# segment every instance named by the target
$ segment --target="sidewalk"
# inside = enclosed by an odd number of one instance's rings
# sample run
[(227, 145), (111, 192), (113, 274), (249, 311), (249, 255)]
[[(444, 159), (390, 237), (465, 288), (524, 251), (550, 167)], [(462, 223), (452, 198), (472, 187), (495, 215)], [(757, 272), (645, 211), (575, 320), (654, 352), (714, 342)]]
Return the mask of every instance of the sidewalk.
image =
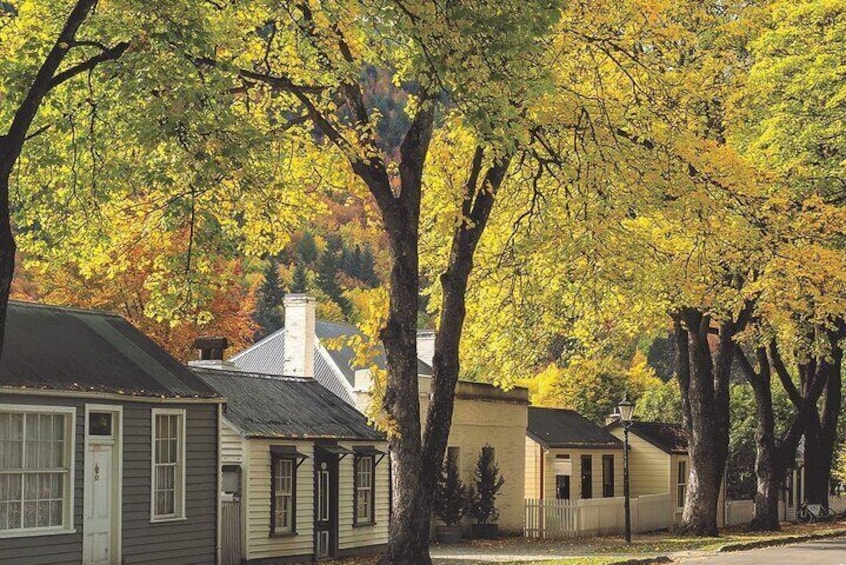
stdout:
[(727, 551), (734, 551), (787, 543), (793, 543), (822, 536), (846, 535), (846, 522), (803, 525), (785, 524), (782, 531), (777, 533), (746, 533), (740, 528), (724, 530), (719, 538), (690, 538), (678, 537), (665, 532), (635, 535), (632, 545), (627, 545), (621, 537), (604, 537), (584, 539), (538, 540), (519, 538), (506, 538), (492, 541), (470, 540), (451, 545), (437, 544), (432, 546), (430, 552), (434, 562), (440, 565), (466, 565), (484, 563), (558, 562), (563, 564), (606, 565), (630, 561), (655, 562), (656, 558), (664, 562), (681, 561)]

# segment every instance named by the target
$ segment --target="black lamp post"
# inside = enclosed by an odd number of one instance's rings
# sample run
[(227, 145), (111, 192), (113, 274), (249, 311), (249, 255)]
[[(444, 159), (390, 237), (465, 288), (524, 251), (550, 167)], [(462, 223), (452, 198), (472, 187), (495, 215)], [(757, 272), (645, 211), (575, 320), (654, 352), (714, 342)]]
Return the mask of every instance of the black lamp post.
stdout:
[(618, 405), (618, 409), (620, 420), (624, 433), (624, 494), (625, 516), (625, 535), (626, 543), (631, 543), (630, 491), (629, 470), (629, 432), (633, 419), (633, 415), (635, 407), (635, 403), (629, 400), (626, 393), (623, 400)]

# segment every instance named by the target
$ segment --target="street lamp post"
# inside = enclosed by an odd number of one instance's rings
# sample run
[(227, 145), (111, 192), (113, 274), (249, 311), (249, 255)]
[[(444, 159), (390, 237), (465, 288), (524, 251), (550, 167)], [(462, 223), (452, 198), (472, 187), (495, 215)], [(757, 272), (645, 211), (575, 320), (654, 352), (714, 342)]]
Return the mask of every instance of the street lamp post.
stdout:
[(624, 495), (625, 517), (625, 535), (626, 543), (631, 544), (631, 525), (630, 502), (629, 460), (629, 430), (632, 424), (635, 404), (627, 398), (627, 393), (618, 406), (620, 420), (624, 433)]

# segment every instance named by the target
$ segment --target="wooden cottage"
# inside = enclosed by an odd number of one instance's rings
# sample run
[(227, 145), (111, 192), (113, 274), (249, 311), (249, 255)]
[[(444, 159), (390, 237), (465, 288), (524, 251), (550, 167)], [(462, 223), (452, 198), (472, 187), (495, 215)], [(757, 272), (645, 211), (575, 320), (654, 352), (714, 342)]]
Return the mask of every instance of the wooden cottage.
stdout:
[[(243, 351), (232, 356), (229, 362), (241, 370), (279, 375), (299, 376), (316, 380), (347, 404), (364, 413), (370, 407), (372, 378), (368, 369), (356, 363), (355, 354), (347, 341), (361, 337), (360, 332), (352, 325), (321, 320), (316, 317), (316, 302), (313, 297), (302, 294), (288, 294), (284, 301), (286, 326)], [(487, 383), (460, 381), (456, 386), (454, 410), (448, 443), (448, 455), (458, 461), (462, 480), (469, 485), (473, 480), (475, 463), (483, 448), (493, 449), (505, 483), (497, 499), (500, 531), (522, 533), (524, 518), (524, 455), (528, 400), (528, 389), (515, 387), (507, 391)], [(418, 332), (418, 380), (422, 423), (427, 417), (432, 377), (432, 360), (435, 333), (429, 329)], [(374, 361), (377, 366), (385, 367), (385, 356), (381, 353)]]
[(216, 559), (218, 520), (218, 422), (222, 400), (216, 392), (129, 323), (117, 315), (16, 302), (9, 303), (5, 343), (0, 362), (0, 563), (46, 564), (212, 564)]
[[(688, 438), (683, 426), (675, 424), (634, 420), (631, 425), (629, 436), (630, 450), (630, 476), (632, 496), (669, 493), (671, 502), (669, 510), (671, 526), (680, 524), (684, 506), (689, 473)], [(619, 421), (612, 421), (607, 427), (608, 431), (619, 439), (623, 440), (623, 428)], [(725, 509), (725, 483), (721, 490), (719, 507)], [(722, 526), (725, 519), (724, 511), (718, 514), (718, 525)]]
[(214, 368), (192, 367), (197, 376), (228, 399), (221, 425), (223, 491), (222, 564), (311, 562), (315, 560), (377, 552), (387, 543), (390, 497), (389, 462), (385, 437), (369, 426), (365, 417), (312, 378), (274, 376)]
[(525, 482), (526, 497), (532, 499), (553, 499), (574, 501), (582, 499), (619, 497), (623, 495), (623, 443), (601, 427), (594, 424), (573, 410), (529, 407), (527, 432), (525, 440), (526, 477)]

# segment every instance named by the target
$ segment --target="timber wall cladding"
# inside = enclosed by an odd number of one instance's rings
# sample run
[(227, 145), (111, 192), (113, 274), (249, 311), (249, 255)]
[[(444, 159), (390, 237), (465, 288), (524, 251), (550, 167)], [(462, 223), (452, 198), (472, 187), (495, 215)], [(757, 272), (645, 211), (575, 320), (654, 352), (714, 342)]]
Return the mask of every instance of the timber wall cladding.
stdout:
[(151, 409), (166, 406), (158, 403), (51, 397), (41, 396), (0, 395), (0, 402), (32, 405), (71, 406), (76, 408), (74, 475), (74, 533), (0, 539), (0, 563), (25, 563), (29, 565), (64, 565), (82, 562), (84, 462), (84, 416), (86, 403), (123, 406), (122, 562), (126, 565), (166, 562), (170, 565), (187, 565), (213, 563), (215, 559), (216, 537), (217, 459), (217, 404), (166, 404), (170, 408), (186, 409), (186, 520), (150, 524), (151, 468)]
[(150, 523), (151, 461), (151, 410), (155, 404), (133, 404), (124, 407), (123, 560), (126, 565), (147, 563), (190, 564), (213, 563), (215, 559), (217, 520), (217, 404), (174, 405), (168, 404), (167, 408), (186, 408), (186, 438), (185, 509), (186, 519), (156, 523)]

